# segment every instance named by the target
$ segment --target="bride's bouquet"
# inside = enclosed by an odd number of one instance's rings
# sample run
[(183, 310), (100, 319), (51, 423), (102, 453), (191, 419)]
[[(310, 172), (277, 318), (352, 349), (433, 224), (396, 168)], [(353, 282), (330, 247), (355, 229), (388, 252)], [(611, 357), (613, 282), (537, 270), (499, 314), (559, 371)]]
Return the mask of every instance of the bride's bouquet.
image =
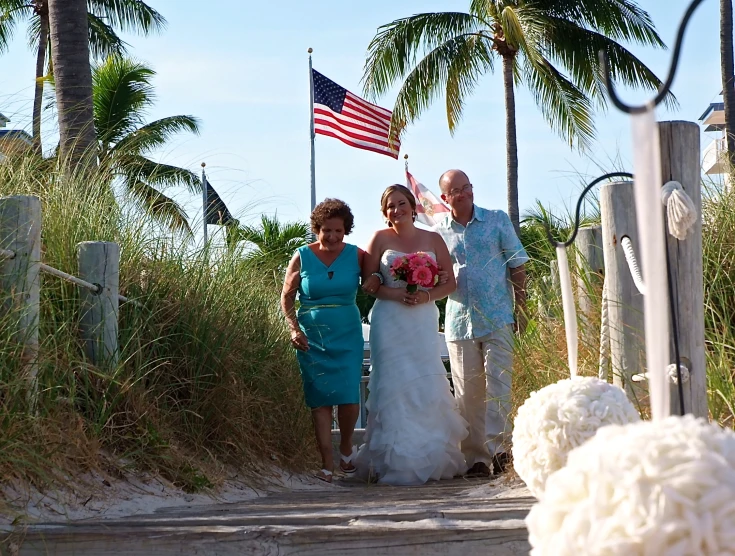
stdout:
[(390, 272), (395, 280), (404, 280), (407, 284), (406, 290), (411, 293), (416, 292), (419, 286), (426, 287), (434, 287), (438, 282), (438, 266), (434, 259), (428, 254), (424, 252), (417, 252), (404, 255), (395, 259), (391, 265)]

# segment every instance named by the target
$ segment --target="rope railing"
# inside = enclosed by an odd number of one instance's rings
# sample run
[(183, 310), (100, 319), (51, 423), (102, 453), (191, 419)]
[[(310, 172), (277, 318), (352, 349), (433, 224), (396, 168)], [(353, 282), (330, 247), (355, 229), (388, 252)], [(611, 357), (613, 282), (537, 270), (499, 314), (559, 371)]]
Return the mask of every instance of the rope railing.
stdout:
[(601, 314), (600, 337), (598, 378), (607, 381), (608, 377), (608, 368), (610, 360), (609, 320), (608, 307), (608, 280), (606, 276), (603, 283)]
[[(102, 290), (99, 285), (88, 282), (82, 279), (59, 270), (43, 263), (40, 263), (40, 270), (44, 272), (55, 276), (89, 290), (94, 293), (98, 293)], [(138, 301), (129, 299), (128, 297), (121, 295), (117, 295), (120, 302), (133, 304), (138, 307), (144, 306)]]
[[(88, 290), (94, 293), (100, 293), (100, 286), (89, 282), (50, 266), (44, 263), (40, 263), (39, 266), (41, 271), (75, 284)], [(0, 259), (11, 259), (15, 258), (15, 254), (12, 250), (0, 249)], [(119, 302), (129, 303), (138, 307), (144, 306), (139, 302), (122, 295), (118, 295)]]
[(41, 262), (40, 266), (40, 270), (47, 273), (67, 281), (89, 290), (95, 293), (99, 293), (101, 288), (97, 285), (86, 281), (45, 264)]
[(641, 295), (646, 295), (646, 289), (636, 257), (632, 242), (628, 236), (623, 236), (621, 239), (621, 244), (630, 273), (637, 290), (638, 290)]

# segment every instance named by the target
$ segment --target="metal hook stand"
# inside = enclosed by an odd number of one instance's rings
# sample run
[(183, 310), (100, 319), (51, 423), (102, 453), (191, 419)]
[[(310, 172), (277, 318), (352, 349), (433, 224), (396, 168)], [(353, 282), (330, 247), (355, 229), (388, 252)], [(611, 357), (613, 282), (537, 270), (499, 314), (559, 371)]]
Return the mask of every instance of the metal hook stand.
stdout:
[(590, 190), (596, 185), (601, 182), (613, 178), (618, 177), (633, 178), (632, 174), (625, 172), (613, 172), (602, 175), (587, 185), (580, 195), (576, 207), (574, 227), (570, 238), (564, 242), (560, 242), (554, 239), (547, 223), (543, 223), (548, 240), (554, 247), (569, 247), (574, 241), (578, 233), (580, 225), (580, 219), (581, 207), (585, 197)]
[(656, 96), (647, 103), (637, 106), (629, 105), (621, 100), (617, 95), (611, 78), (608, 54), (603, 50), (599, 50), (599, 57), (605, 85), (609, 96), (613, 104), (620, 110), (628, 114), (639, 114), (645, 112), (653, 106), (659, 105), (670, 91), (678, 65), (685, 31), (691, 17), (696, 9), (704, 0), (694, 0), (687, 9), (678, 29), (676, 40), (669, 71), (666, 81), (662, 84)]
[[(643, 113), (660, 104), (669, 93), (678, 67), (684, 36), (687, 26), (695, 10), (705, 0), (693, 0), (688, 7), (680, 23), (677, 34), (668, 76), (659, 89), (655, 97), (643, 105), (635, 106), (624, 103), (617, 95), (611, 78), (608, 55), (604, 50), (599, 50), (599, 55), (603, 77), (606, 89), (611, 101), (619, 110), (630, 115)], [(679, 402), (681, 415), (685, 414), (680, 360), (678, 330), (675, 308), (676, 303), (671, 285), (671, 273), (669, 251), (666, 245), (667, 280), (668, 284), (670, 308), (672, 315), (672, 322), (674, 346), (677, 369)], [(578, 221), (575, 227), (575, 236), (578, 226)]]

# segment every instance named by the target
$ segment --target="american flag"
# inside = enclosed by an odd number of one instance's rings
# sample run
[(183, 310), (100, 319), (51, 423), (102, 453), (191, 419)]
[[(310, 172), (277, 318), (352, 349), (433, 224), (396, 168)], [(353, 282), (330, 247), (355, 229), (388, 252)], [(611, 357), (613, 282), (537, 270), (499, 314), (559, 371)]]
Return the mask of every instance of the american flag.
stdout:
[(432, 227), (436, 224), (435, 218), (441, 214), (450, 212), (450, 208), (439, 198), (427, 188), (419, 182), (406, 170), (406, 176), (407, 186), (413, 193), (417, 201), (416, 210), (418, 221), (423, 224)]
[(391, 142), (389, 137), (392, 112), (363, 100), (316, 71), (312, 69), (314, 93), (314, 125), (315, 133), (336, 138), (350, 146), (383, 154), (397, 159), (400, 143), (396, 138)]

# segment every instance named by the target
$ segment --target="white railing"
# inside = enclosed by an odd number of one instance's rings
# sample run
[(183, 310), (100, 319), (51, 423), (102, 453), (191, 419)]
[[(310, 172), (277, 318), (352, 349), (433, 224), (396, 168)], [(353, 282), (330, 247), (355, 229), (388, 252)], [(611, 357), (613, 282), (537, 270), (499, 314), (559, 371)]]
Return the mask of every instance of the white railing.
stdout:
[(702, 154), (702, 170), (707, 174), (718, 174), (726, 172), (726, 165), (724, 160), (724, 156), (727, 150), (726, 138), (723, 137), (713, 140), (710, 144), (706, 146)]

